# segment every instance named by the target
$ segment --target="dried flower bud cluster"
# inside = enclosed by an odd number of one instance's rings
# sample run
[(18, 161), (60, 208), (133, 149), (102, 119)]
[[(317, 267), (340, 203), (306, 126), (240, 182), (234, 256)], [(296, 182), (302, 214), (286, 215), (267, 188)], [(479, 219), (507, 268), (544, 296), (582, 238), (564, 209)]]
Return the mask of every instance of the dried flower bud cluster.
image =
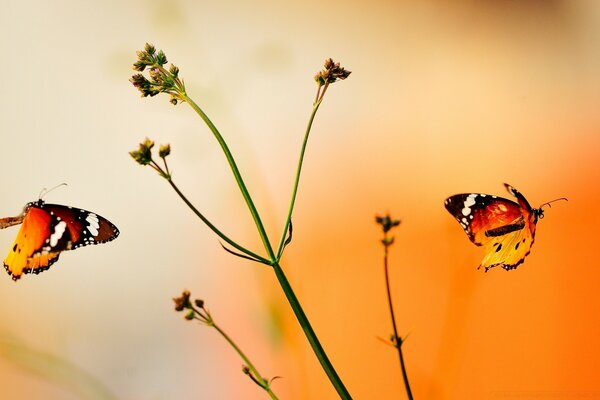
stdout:
[(377, 224), (381, 225), (382, 229), (384, 233), (384, 236), (381, 242), (386, 248), (390, 246), (394, 243), (394, 236), (388, 236), (388, 232), (393, 228), (399, 225), (401, 222), (400, 220), (391, 218), (392, 217), (388, 214), (384, 216), (376, 216), (375, 220)]
[(340, 62), (336, 63), (329, 57), (324, 64), (324, 69), (320, 71), (316, 74), (314, 78), (320, 87), (327, 83), (331, 84), (338, 80), (344, 80), (352, 73), (340, 66)]
[(401, 223), (401, 221), (397, 219), (392, 219), (390, 215), (388, 214), (384, 216), (376, 216), (376, 223), (377, 223), (382, 226), (383, 232), (386, 233), (390, 231), (393, 228), (397, 226)]
[(151, 66), (158, 65), (162, 66), (168, 62), (166, 56), (161, 49), (157, 54), (155, 47), (147, 42), (143, 51), (137, 51), (138, 60), (134, 64), (134, 69), (141, 72), (145, 70), (146, 67)]
[(185, 309), (189, 309), (191, 308), (191, 304), (190, 299), (191, 294), (188, 290), (184, 290), (181, 296), (179, 297), (173, 298), (173, 300), (175, 304), (175, 309), (177, 312), (181, 312)]
[(130, 81), (141, 93), (143, 97), (154, 96), (162, 92), (170, 94), (170, 102), (175, 105), (180, 101), (184, 101), (181, 97), (185, 95), (185, 88), (183, 82), (178, 78), (179, 70), (175, 65), (171, 64), (168, 70), (164, 67), (167, 62), (167, 57), (161, 49), (158, 53), (153, 45), (146, 44), (144, 50), (137, 52), (138, 59), (133, 65), (133, 69), (137, 71), (142, 72), (148, 69), (148, 75), (150, 79), (147, 78), (141, 73), (136, 74), (131, 77)]
[(151, 150), (154, 146), (154, 142), (147, 138), (143, 142), (139, 144), (138, 150), (134, 150), (129, 153), (134, 160), (141, 165), (149, 165), (152, 161), (152, 154)]
[[(147, 138), (143, 141), (145, 142), (140, 143), (138, 149), (130, 152), (129, 153), (134, 160), (141, 165), (147, 165), (153, 163), (152, 152), (155, 142)], [(169, 144), (161, 145), (159, 149), (159, 157), (164, 160), (170, 153), (171, 149)]]
[(184, 317), (186, 320), (190, 320), (197, 319), (204, 323), (208, 325), (212, 324), (212, 319), (209, 313), (204, 307), (204, 301), (200, 299), (195, 299), (192, 304), (190, 300), (191, 295), (188, 290), (184, 290), (180, 296), (173, 299), (175, 305), (174, 309), (178, 312), (185, 311)]

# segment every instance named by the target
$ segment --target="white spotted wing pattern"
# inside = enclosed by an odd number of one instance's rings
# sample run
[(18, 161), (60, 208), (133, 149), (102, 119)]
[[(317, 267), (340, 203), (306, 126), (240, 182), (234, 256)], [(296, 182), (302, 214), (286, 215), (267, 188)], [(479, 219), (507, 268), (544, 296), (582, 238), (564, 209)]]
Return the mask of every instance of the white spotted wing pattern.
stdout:
[(16, 224), (14, 220), (21, 220), (22, 224), (14, 243), (4, 261), (4, 267), (14, 280), (18, 280), (23, 273), (33, 273), (37, 274), (47, 269), (57, 261), (61, 252), (76, 249), (83, 246), (108, 242), (116, 238), (119, 234), (119, 230), (111, 222), (95, 213), (81, 209), (57, 204), (48, 204), (40, 200), (27, 204), (21, 216), (3, 219), (11, 222), (4, 224), (0, 224), (0, 228)]
[(508, 271), (517, 268), (529, 253), (534, 241), (537, 221), (544, 216), (541, 208), (532, 208), (522, 194), (510, 185), (504, 184), (509, 193), (516, 197), (517, 202), (492, 195), (471, 193), (458, 194), (445, 199), (445, 207), (457, 220), (471, 241), (478, 246), (483, 246), (485, 255), (479, 267), (483, 267), (486, 272), (491, 268), (499, 266)]

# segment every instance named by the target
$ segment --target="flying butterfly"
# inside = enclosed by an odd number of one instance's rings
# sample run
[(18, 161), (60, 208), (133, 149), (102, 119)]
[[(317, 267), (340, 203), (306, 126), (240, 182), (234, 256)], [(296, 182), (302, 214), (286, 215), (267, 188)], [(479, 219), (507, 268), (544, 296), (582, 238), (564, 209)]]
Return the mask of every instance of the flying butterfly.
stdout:
[(0, 219), (0, 229), (15, 225), (22, 224), (14, 243), (4, 261), (4, 266), (9, 275), (16, 281), (25, 273), (32, 273), (37, 274), (46, 270), (57, 261), (61, 252), (78, 248), (83, 246), (108, 242), (116, 238), (119, 234), (118, 228), (108, 220), (95, 213), (73, 207), (55, 204), (48, 204), (40, 199), (37, 201), (28, 203), (19, 216)]
[(490, 268), (499, 266), (506, 270), (516, 269), (530, 252), (535, 238), (536, 225), (539, 219), (544, 217), (543, 206), (551, 206), (551, 202), (568, 199), (560, 198), (543, 204), (538, 208), (532, 208), (524, 196), (516, 189), (505, 182), (505, 186), (509, 193), (516, 197), (517, 202), (493, 195), (470, 193), (454, 195), (446, 199), (444, 203), (446, 208), (459, 223), (472, 242), (478, 246), (483, 246), (485, 255), (478, 269), (483, 267), (486, 273)]

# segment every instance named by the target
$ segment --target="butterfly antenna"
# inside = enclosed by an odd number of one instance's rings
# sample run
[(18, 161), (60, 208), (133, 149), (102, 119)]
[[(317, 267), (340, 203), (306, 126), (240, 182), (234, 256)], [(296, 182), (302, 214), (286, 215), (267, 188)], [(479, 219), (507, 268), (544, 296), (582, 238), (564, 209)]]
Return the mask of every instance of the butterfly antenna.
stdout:
[(62, 186), (67, 186), (67, 183), (63, 183), (57, 185), (49, 189), (43, 188), (41, 192), (39, 194), (38, 198), (41, 199), (47, 194), (52, 191)]
[(546, 205), (551, 208), (551, 203), (562, 200), (567, 201), (568, 201), (568, 199), (564, 197), (561, 197), (548, 202), (544, 203), (538, 207), (541, 209)]

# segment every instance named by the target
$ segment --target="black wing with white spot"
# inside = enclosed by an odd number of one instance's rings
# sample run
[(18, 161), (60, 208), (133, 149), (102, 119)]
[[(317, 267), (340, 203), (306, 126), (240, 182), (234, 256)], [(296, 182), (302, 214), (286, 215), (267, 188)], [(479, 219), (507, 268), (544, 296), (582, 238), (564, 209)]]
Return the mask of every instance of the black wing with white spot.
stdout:
[(63, 234), (70, 239), (66, 242), (62, 240), (62, 236), (55, 239), (56, 246), (63, 242), (56, 250), (60, 251), (69, 250), (88, 245), (104, 243), (115, 239), (119, 234), (118, 228), (107, 219), (95, 213), (83, 209), (55, 204), (43, 204), (41, 208), (48, 212), (54, 218), (59, 222), (54, 228), (58, 228), (61, 221), (65, 226), (57, 231), (57, 233), (64, 232)]
[(523, 216), (521, 208), (518, 204), (510, 200), (492, 195), (471, 193), (453, 195), (446, 199), (444, 204), (446, 208), (454, 217), (459, 223), (472, 242), (479, 246), (483, 245), (496, 236), (501, 236), (523, 228), (524, 224)]

